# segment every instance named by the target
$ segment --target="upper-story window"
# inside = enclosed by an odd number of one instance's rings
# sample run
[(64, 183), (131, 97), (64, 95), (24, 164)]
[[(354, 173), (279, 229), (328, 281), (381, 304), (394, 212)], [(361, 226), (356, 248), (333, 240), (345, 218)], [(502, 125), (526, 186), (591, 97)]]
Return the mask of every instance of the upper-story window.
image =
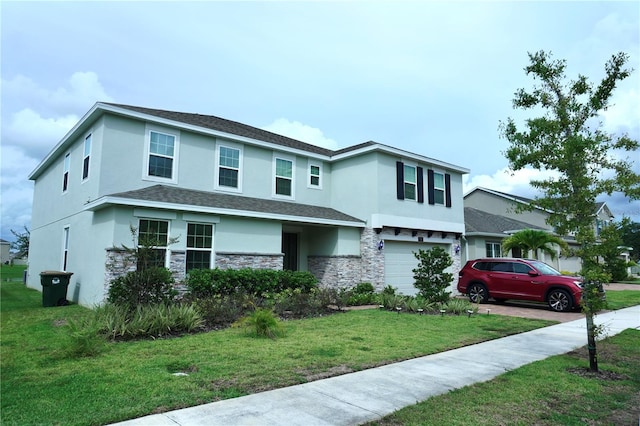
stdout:
[(90, 133), (85, 139), (84, 144), (83, 163), (82, 180), (88, 179), (89, 175), (90, 158), (91, 154), (92, 135)]
[(274, 193), (276, 196), (289, 197), (293, 197), (294, 180), (293, 175), (294, 164), (293, 160), (279, 157), (274, 157), (275, 178), (274, 181)]
[(436, 205), (443, 205), (447, 207), (452, 207), (451, 196), (451, 176), (446, 173), (437, 172), (430, 169), (428, 171), (428, 198), (429, 204)]
[(434, 172), (433, 184), (434, 192), (434, 200), (435, 204), (444, 205), (445, 201), (445, 194), (444, 173)]
[(417, 201), (422, 204), (424, 201), (423, 174), (424, 172), (422, 167), (409, 165), (397, 160), (396, 165), (397, 198), (400, 200), (405, 200), (405, 199)]
[(179, 141), (179, 135), (148, 129), (147, 134), (147, 144), (145, 177), (152, 180), (177, 182), (177, 161)]
[(320, 164), (313, 163), (309, 163), (309, 168), (308, 187), (318, 189), (322, 188), (321, 173), (322, 169)]
[(67, 153), (64, 158), (63, 173), (63, 183), (62, 188), (63, 192), (66, 192), (68, 188), (69, 177), (70, 165), (70, 153)]
[(416, 200), (417, 188), (416, 167), (411, 166), (404, 164), (404, 198), (411, 200)]
[(241, 175), (242, 152), (240, 148), (222, 145), (219, 145), (217, 151), (217, 175), (216, 187), (220, 189), (241, 191)]

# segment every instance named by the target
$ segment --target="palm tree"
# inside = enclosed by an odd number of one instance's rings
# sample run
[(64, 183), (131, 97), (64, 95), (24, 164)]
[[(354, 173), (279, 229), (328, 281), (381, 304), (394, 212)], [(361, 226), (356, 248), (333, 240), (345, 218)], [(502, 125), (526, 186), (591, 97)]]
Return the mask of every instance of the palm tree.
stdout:
[(552, 245), (557, 245), (564, 249), (568, 248), (567, 243), (559, 237), (542, 230), (525, 229), (515, 233), (502, 241), (502, 248), (505, 253), (512, 249), (516, 248), (521, 250), (524, 257), (528, 256), (529, 251), (532, 251), (535, 258), (538, 259), (538, 249), (547, 254), (554, 260), (556, 256), (556, 252)]

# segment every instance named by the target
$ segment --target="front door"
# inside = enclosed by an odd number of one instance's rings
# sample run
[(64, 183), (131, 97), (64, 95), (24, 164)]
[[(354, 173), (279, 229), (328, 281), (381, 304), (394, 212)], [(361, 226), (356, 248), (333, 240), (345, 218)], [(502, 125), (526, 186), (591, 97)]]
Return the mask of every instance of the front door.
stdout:
[(283, 265), (283, 270), (298, 271), (298, 235), (295, 233), (288, 233), (284, 232), (282, 236), (282, 253), (284, 254)]

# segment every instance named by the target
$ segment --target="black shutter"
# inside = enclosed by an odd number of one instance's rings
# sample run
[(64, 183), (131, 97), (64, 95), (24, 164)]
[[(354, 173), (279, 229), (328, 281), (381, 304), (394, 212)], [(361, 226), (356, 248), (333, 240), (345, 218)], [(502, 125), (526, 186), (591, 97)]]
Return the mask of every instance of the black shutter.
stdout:
[(428, 203), (432, 205), (435, 204), (434, 187), (434, 171), (430, 169), (429, 168), (427, 172), (428, 178)]
[(452, 206), (451, 195), (451, 178), (450, 174), (445, 174), (445, 193), (446, 207), (450, 207)]
[(404, 165), (402, 162), (398, 161), (396, 162), (397, 176), (397, 199), (402, 200), (404, 199)]
[(424, 172), (422, 167), (417, 167), (417, 193), (418, 191), (417, 197), (418, 203), (424, 203), (424, 191), (423, 176)]

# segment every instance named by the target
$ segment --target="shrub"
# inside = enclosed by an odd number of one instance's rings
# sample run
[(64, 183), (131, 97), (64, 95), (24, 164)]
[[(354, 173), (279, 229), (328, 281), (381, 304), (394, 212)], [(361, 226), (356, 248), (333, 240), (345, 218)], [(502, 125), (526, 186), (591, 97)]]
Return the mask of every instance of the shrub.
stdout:
[(287, 317), (291, 316), (299, 318), (316, 315), (327, 310), (326, 305), (323, 305), (324, 297), (320, 295), (320, 289), (314, 289), (305, 292), (300, 289), (287, 289), (275, 295), (273, 302), (274, 302), (273, 309), (280, 317)]
[(68, 334), (70, 338), (70, 342), (66, 349), (69, 357), (90, 357), (100, 354), (104, 350), (106, 341), (104, 337), (100, 332), (100, 327), (94, 315), (77, 320), (70, 319), (67, 326)]
[(465, 313), (469, 310), (471, 310), (476, 313), (478, 310), (477, 306), (472, 305), (468, 300), (460, 299), (451, 299), (443, 305), (443, 309), (445, 309), (448, 313), (452, 313), (458, 315)]
[(163, 303), (172, 302), (177, 294), (173, 286), (174, 281), (170, 271), (165, 268), (155, 267), (137, 271), (130, 272), (123, 276), (115, 279), (111, 282), (107, 299), (109, 303), (126, 306), (132, 309), (140, 305), (156, 304)]
[(259, 337), (265, 337), (274, 338), (284, 336), (284, 329), (272, 310), (261, 308), (257, 308), (254, 312), (244, 317), (235, 323), (234, 322), (234, 327), (242, 328), (248, 335)]
[(362, 282), (364, 283), (360, 283), (353, 288), (348, 291), (348, 295), (347, 306), (353, 306), (368, 305), (373, 304), (378, 302), (378, 298), (376, 294), (375, 295), (375, 290), (372, 284), (367, 282)]
[(204, 298), (216, 295), (228, 295), (240, 293), (257, 296), (268, 296), (279, 293), (288, 289), (299, 289), (304, 292), (308, 292), (312, 289), (317, 287), (317, 279), (309, 272), (260, 269), (221, 269), (217, 268), (210, 270), (194, 270), (190, 272), (185, 283), (189, 293), (195, 298)]
[(194, 300), (194, 304), (201, 315), (206, 324), (210, 327), (216, 328), (229, 325), (241, 318), (246, 309), (246, 296), (243, 294), (236, 294), (234, 295), (215, 295)]
[(123, 305), (107, 304), (96, 309), (94, 313), (97, 332), (111, 339), (130, 339), (148, 337), (157, 337), (194, 331), (204, 326), (204, 320), (194, 305), (190, 304), (168, 304), (141, 305), (133, 309)]
[(427, 300), (431, 302), (448, 302), (451, 293), (446, 291), (453, 279), (453, 274), (444, 271), (454, 263), (450, 256), (442, 247), (434, 247), (429, 250), (418, 250), (414, 255), (419, 260), (419, 264), (417, 268), (413, 269), (415, 283), (414, 286), (419, 290), (419, 294)]

